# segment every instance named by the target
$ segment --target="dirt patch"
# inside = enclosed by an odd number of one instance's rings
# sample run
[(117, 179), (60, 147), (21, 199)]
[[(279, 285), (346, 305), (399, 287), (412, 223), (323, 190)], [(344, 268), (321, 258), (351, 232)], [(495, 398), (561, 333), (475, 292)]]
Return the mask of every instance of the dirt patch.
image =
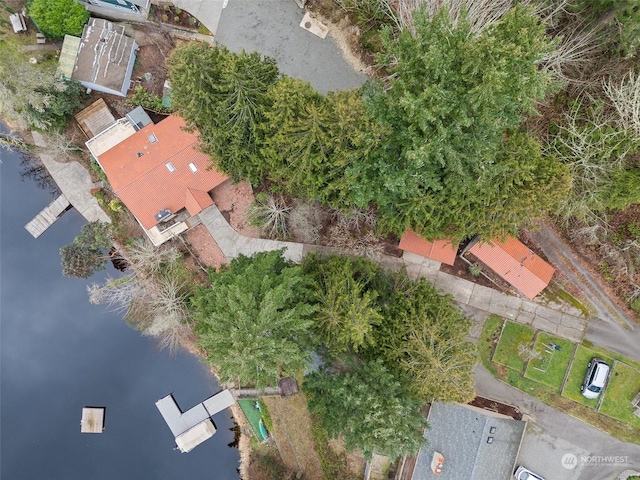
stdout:
[(338, 455), (345, 455), (346, 460), (349, 471), (359, 478), (364, 478), (364, 474), (366, 466), (366, 460), (362, 455), (356, 452), (348, 452), (345, 447), (344, 441), (341, 439), (331, 439), (329, 442), (329, 447)]
[(468, 403), (470, 405), (505, 415), (506, 415), (516, 420), (521, 420), (523, 416), (519, 409), (515, 407), (482, 397), (475, 397), (473, 401)]
[(249, 224), (247, 217), (247, 210), (254, 200), (253, 190), (250, 183), (245, 181), (234, 183), (229, 179), (214, 189), (211, 195), (215, 204), (234, 230), (244, 236), (257, 238), (259, 235), (259, 229)]
[(267, 397), (263, 398), (272, 419), (272, 428), (271, 432), (276, 442), (282, 458), (285, 464), (296, 471), (303, 472), (306, 480), (323, 480), (323, 474), (321, 462), (315, 450), (314, 443), (311, 432), (311, 421), (308, 410), (306, 398), (302, 392), (290, 397)]

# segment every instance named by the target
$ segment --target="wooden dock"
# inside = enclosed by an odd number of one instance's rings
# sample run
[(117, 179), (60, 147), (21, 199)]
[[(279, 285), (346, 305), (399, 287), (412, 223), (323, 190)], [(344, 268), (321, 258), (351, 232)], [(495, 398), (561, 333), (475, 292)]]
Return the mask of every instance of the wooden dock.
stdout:
[(41, 235), (70, 207), (70, 203), (64, 195), (61, 195), (57, 198), (40, 212), (35, 218), (25, 225), (25, 227), (34, 238), (38, 238)]

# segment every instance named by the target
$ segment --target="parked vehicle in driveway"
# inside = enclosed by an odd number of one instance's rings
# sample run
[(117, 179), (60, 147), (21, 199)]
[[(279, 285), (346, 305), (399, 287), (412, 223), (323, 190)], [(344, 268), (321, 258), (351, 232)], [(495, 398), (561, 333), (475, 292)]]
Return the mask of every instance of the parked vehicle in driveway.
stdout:
[(608, 364), (602, 360), (594, 357), (588, 365), (587, 371), (581, 389), (583, 396), (589, 399), (594, 399), (599, 396), (606, 383), (610, 368)]
[(522, 466), (519, 466), (514, 473), (514, 477), (518, 480), (545, 480), (541, 476), (534, 473), (528, 469)]

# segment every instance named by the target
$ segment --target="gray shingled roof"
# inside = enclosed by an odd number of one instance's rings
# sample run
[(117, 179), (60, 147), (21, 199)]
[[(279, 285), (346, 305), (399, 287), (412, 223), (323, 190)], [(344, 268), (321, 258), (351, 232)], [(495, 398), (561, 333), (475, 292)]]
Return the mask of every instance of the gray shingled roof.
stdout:
[[(510, 480), (526, 423), (508, 418), (497, 418), (483, 414), (480, 410), (474, 410), (464, 405), (433, 403), (429, 415), (430, 429), (425, 431), (425, 436), (430, 444), (419, 452), (412, 480), (488, 480)], [(440, 452), (445, 458), (443, 473), (437, 476), (432, 473), (430, 466), (434, 451)], [(487, 443), (488, 437), (493, 437), (493, 443)], [(495, 433), (490, 433), (491, 427), (495, 428)]]

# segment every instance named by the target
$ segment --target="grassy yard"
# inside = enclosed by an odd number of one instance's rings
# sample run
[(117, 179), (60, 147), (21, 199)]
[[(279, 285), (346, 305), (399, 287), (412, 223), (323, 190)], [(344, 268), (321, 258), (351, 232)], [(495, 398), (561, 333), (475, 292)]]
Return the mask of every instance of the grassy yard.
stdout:
[[(575, 344), (570, 341), (545, 332), (540, 332), (536, 339), (534, 350), (542, 355), (539, 359), (532, 359), (527, 366), (525, 376), (532, 380), (545, 384), (555, 389), (560, 392), (565, 375), (572, 356)], [(558, 345), (561, 350), (550, 350), (547, 346)], [(553, 351), (553, 355), (547, 352)]]
[(530, 345), (535, 333), (534, 329), (528, 326), (507, 321), (504, 327), (497, 347), (493, 356), (493, 361), (514, 369), (523, 372), (525, 365), (525, 359), (519, 354), (519, 347), (521, 344)]
[(640, 390), (640, 372), (624, 363), (618, 362), (611, 374), (608, 385), (604, 393), (604, 398), (600, 410), (601, 412), (629, 423), (640, 428), (640, 418), (633, 414), (633, 409), (630, 403)]
[(580, 345), (577, 349), (569, 375), (562, 394), (564, 396), (587, 406), (595, 408), (598, 402), (598, 398), (590, 400), (585, 398), (582, 394), (580, 387), (584, 379), (590, 360), (594, 357), (599, 357), (611, 366), (612, 364), (612, 359), (606, 356), (602, 355), (591, 349)]
[[(608, 410), (608, 415), (598, 412), (594, 408), (559, 394), (558, 388), (526, 377), (519, 371), (507, 367), (491, 360), (494, 348), (504, 320), (494, 315), (485, 322), (479, 341), (479, 352), (483, 365), (496, 377), (522, 391), (557, 409), (584, 421), (609, 434), (621, 440), (640, 444), (640, 427), (635, 421), (631, 422), (624, 413), (616, 414), (619, 418), (613, 418), (612, 413), (616, 411), (618, 405), (623, 405), (627, 397), (632, 393), (627, 388), (626, 384), (637, 385), (640, 380), (640, 370), (621, 371), (616, 383), (612, 382), (605, 393), (603, 404)], [(577, 400), (583, 399), (579, 388), (586, 372), (586, 367), (591, 357), (596, 356), (610, 362), (613, 355), (608, 355), (603, 351), (580, 346), (577, 350), (581, 356), (574, 364), (582, 362), (572, 373), (577, 379), (573, 388), (577, 389)], [(613, 385), (611, 405), (606, 405), (608, 389)], [(538, 337), (543, 339), (545, 334), (541, 332)], [(635, 363), (627, 359), (623, 358), (626, 362)], [(566, 350), (573, 351), (570, 345)], [(500, 348), (499, 344), (496, 349)]]

